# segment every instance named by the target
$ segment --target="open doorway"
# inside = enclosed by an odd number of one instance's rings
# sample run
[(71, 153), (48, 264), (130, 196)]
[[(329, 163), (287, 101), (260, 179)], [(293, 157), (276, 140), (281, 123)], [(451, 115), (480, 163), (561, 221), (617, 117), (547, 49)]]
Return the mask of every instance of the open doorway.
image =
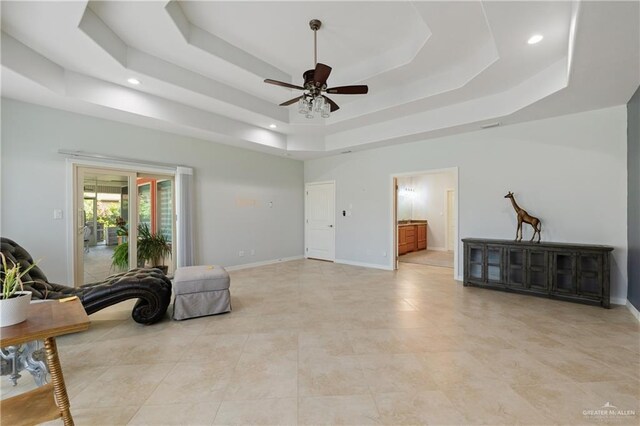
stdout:
[(408, 173), (394, 176), (394, 221), (393, 226), (395, 235), (396, 269), (405, 263), (451, 268), (455, 278), (457, 274), (458, 228), (457, 191), (457, 168)]

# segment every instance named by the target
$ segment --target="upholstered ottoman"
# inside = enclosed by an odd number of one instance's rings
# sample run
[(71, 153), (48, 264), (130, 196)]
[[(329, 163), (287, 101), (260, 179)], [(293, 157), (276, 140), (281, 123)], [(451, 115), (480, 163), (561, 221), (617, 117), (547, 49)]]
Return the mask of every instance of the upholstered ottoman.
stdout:
[(230, 284), (229, 274), (222, 266), (191, 266), (178, 268), (174, 274), (173, 287), (175, 296), (173, 314), (173, 320), (180, 320), (223, 313), (231, 311), (230, 294), (229, 288)]

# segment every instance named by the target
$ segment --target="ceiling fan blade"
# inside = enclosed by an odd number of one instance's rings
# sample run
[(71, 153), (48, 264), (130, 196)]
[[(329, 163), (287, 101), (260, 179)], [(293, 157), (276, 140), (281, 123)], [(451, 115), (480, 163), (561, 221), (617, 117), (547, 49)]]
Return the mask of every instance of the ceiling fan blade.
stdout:
[(332, 68), (327, 65), (321, 63), (317, 63), (314, 72), (314, 79), (316, 87), (320, 87), (325, 84), (331, 72)]
[(357, 94), (368, 94), (368, 85), (352, 85), (350, 86), (344, 86), (329, 88), (326, 91), (327, 93), (334, 94), (350, 95)]
[(330, 111), (333, 112), (339, 109), (340, 107), (332, 100), (326, 96), (322, 95), (326, 102), (328, 102), (330, 105)]
[(304, 90), (304, 88), (299, 86), (284, 82), (274, 80), (270, 79), (265, 79), (264, 82), (270, 84), (276, 85), (289, 88), (301, 90)]
[(300, 96), (287, 101), (280, 104), (278, 105), (281, 106), (287, 106), (297, 102), (302, 98), (303, 98), (304, 94), (303, 96)]

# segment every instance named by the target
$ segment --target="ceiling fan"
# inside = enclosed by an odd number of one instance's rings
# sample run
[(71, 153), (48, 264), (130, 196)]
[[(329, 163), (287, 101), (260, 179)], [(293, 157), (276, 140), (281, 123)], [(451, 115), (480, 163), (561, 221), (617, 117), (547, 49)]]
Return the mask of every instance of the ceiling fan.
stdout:
[(325, 93), (332, 94), (347, 95), (364, 94), (368, 93), (368, 85), (357, 85), (343, 86), (328, 88), (327, 81), (332, 69), (330, 66), (317, 62), (317, 30), (323, 25), (319, 19), (314, 19), (309, 22), (310, 29), (314, 31), (314, 60), (315, 68), (308, 70), (303, 73), (304, 85), (300, 86), (288, 83), (270, 79), (265, 79), (264, 82), (270, 84), (305, 91), (302, 95), (287, 101), (280, 104), (280, 106), (287, 106), (297, 102), (299, 113), (304, 114), (308, 118), (313, 118), (314, 111), (321, 114), (322, 118), (328, 118), (331, 112), (338, 110), (339, 106), (332, 100), (323, 94)]

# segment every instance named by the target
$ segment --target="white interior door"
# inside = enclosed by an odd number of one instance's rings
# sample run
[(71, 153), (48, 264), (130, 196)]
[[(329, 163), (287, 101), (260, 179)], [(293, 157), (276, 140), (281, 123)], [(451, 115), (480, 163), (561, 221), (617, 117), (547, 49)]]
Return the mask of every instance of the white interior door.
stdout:
[(335, 182), (324, 182), (322, 183), (311, 183), (306, 185), (305, 196), (305, 230), (306, 242), (305, 257), (310, 258), (333, 261), (335, 260)]
[(447, 190), (447, 231), (447, 250), (450, 251), (454, 250), (456, 230), (457, 222), (456, 224), (455, 205), (455, 190)]

